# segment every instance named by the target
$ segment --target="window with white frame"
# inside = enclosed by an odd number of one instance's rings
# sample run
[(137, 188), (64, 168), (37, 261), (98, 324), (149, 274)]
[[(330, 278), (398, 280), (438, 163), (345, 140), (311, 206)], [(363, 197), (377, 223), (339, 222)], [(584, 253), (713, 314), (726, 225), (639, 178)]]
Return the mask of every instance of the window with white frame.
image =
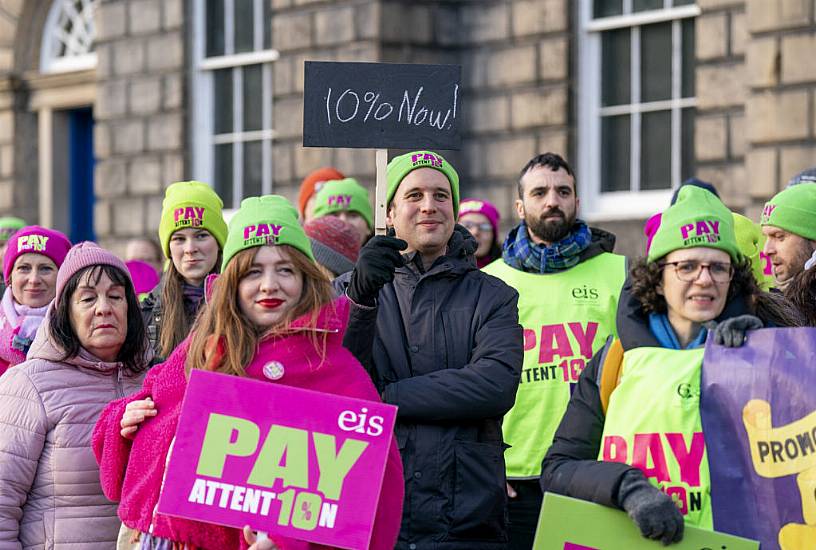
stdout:
[(243, 198), (272, 192), (272, 142), (274, 135), (272, 123), (272, 64), (278, 57), (278, 52), (271, 49), (269, 0), (206, 0), (194, 3), (194, 64), (191, 91), (194, 112), (192, 122), (194, 176), (212, 185), (224, 201), (225, 209), (237, 208)]
[(673, 189), (694, 173), (695, 62), (694, 18), (701, 12), (692, 0), (581, 0), (581, 39), (579, 43), (580, 74), (579, 107), (579, 169), (585, 214), (594, 219), (621, 219), (647, 216), (664, 208)]
[(40, 73), (52, 73), (91, 69), (96, 66), (97, 60), (94, 48), (95, 30), (93, 17), (100, 0), (55, 0), (51, 6), (44, 26), (40, 57)]

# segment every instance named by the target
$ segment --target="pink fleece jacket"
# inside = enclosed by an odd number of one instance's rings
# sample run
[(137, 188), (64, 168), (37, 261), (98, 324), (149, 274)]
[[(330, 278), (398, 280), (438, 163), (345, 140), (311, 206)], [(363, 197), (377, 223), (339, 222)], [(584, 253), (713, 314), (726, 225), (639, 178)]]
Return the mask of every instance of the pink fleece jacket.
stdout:
[[(93, 449), (99, 466), (102, 489), (109, 499), (120, 502), (119, 516), (128, 527), (144, 532), (152, 531), (154, 535), (207, 550), (222, 550), (246, 548), (239, 530), (155, 514), (168, 450), (175, 433), (186, 384), (184, 368), (189, 342), (189, 337), (171, 355), (166, 361), (150, 370), (139, 393), (111, 403), (102, 413), (93, 433)], [(348, 318), (349, 306), (347, 299), (339, 298), (321, 310), (317, 327), (328, 334), (326, 358), (322, 364), (316, 366), (314, 349), (305, 331), (262, 341), (256, 355), (247, 369), (247, 376), (272, 383), (263, 374), (263, 366), (271, 360), (284, 364), (284, 376), (274, 382), (328, 393), (376, 401), (381, 400), (367, 373), (349, 351), (341, 346)], [(402, 463), (395, 439), (389, 452), (370, 548), (377, 550), (391, 550), (396, 543), (401, 521), (404, 486)], [(149, 397), (154, 401), (158, 414), (144, 421), (132, 442), (120, 436), (120, 420), (128, 402)], [(282, 550), (315, 550), (327, 547), (287, 538), (271, 537)], [(303, 327), (308, 319), (302, 318), (295, 321), (293, 327)]]

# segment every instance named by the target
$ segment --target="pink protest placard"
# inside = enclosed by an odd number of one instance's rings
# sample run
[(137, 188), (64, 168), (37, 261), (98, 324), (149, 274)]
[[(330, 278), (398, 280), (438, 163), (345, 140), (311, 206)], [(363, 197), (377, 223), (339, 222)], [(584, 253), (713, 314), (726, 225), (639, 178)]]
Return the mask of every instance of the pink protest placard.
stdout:
[(158, 508), (159, 513), (240, 528), (248, 524), (255, 530), (348, 549), (366, 549), (370, 539), (396, 415), (396, 406), (327, 394), (282, 385), (204, 371), (194, 370), (189, 382)]

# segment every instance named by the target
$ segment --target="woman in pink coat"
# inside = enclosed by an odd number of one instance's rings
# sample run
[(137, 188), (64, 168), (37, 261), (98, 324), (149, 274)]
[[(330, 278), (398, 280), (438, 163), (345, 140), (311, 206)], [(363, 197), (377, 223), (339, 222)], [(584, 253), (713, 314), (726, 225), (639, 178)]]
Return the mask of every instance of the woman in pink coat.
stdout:
[[(365, 370), (341, 344), (348, 316), (348, 302), (343, 298), (334, 300), (330, 282), (322, 275), (313, 258), (308, 238), (298, 223), (296, 210), (280, 196), (246, 198), (231, 221), (224, 252), (222, 275), (215, 281), (212, 297), (189, 337), (162, 363), (149, 372), (141, 392), (108, 405), (94, 429), (93, 446), (101, 471), (102, 488), (110, 499), (120, 502), (119, 515), (125, 526), (135, 531), (134, 548), (151, 549), (219, 550), (245, 548), (247, 544), (240, 530), (164, 516), (155, 512), (168, 455), (174, 436), (190, 369), (204, 369), (345, 396), (378, 401), (379, 397)], [(403, 471), (395, 441), (389, 453), (370, 549), (393, 549), (400, 528), (403, 493)], [(312, 550), (322, 547), (293, 539), (273, 537), (273, 546), (282, 550)], [(258, 227), (276, 228), (272, 231), (259, 231)]]
[(61, 232), (38, 226), (28, 226), (17, 231), (8, 241), (3, 261), (3, 275), (6, 286), (0, 305), (0, 375), (9, 368), (26, 360), (26, 355), (43, 320), (49, 305), (55, 297), (58, 270), (72, 244)]

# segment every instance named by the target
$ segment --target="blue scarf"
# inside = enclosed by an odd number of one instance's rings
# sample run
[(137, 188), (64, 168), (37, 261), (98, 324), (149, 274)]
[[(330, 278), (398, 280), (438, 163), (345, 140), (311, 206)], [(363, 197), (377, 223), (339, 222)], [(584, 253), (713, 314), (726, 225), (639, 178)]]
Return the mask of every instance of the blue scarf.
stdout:
[(686, 348), (682, 348), (674, 330), (670, 323), (667, 314), (662, 314), (653, 313), (649, 315), (649, 328), (661, 347), (668, 349), (680, 350), (685, 349), (693, 349), (704, 345), (707, 337), (707, 328), (701, 327), (697, 336), (690, 342)]
[(534, 243), (530, 240), (527, 225), (523, 221), (509, 233), (503, 245), (503, 258), (506, 263), (513, 268), (527, 272), (543, 274), (559, 272), (573, 267), (579, 263), (581, 253), (589, 247), (592, 237), (589, 227), (582, 220), (576, 220), (571, 233), (561, 240), (549, 246)]

